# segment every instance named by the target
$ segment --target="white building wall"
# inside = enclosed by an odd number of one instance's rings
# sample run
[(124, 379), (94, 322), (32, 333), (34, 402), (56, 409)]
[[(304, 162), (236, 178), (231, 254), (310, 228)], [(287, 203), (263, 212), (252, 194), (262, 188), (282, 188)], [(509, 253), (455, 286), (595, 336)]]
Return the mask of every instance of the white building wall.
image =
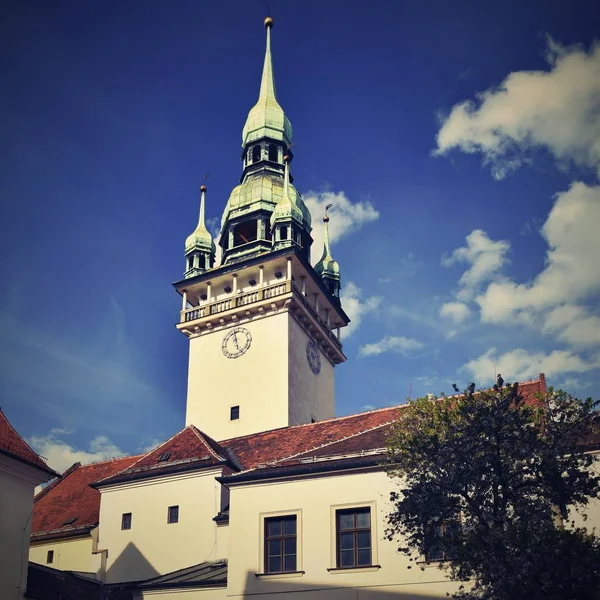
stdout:
[(212, 588), (194, 589), (162, 590), (139, 591), (134, 593), (133, 600), (219, 600), (227, 598), (227, 589), (224, 587), (216, 587)]
[[(212, 520), (221, 508), (221, 486), (214, 480), (223, 470), (212, 469), (207, 471), (160, 477), (112, 486), (101, 490), (100, 523), (98, 542), (98, 549), (108, 549), (106, 583), (145, 579), (177, 570), (209, 560), (225, 559), (217, 554), (228, 551), (223, 539), (218, 543), (216, 523)], [(168, 506), (179, 506), (179, 523), (167, 524)], [(122, 513), (132, 513), (131, 530), (121, 530)]]
[(29, 541), (32, 517), (34, 492), (35, 486), (47, 481), (50, 476), (34, 467), (30, 467), (8, 456), (0, 455), (0, 599), (21, 600), (26, 589), (27, 578)]
[[(93, 553), (94, 547), (92, 535), (88, 535), (85, 537), (66, 539), (52, 540), (44, 542), (32, 544), (29, 550), (29, 560), (35, 563), (61, 570), (75, 571), (79, 572), (92, 573), (97, 576), (100, 566), (100, 562), (98, 556)], [(48, 551), (53, 551), (53, 563), (47, 563)]]
[(289, 424), (294, 425), (308, 423), (313, 419), (317, 421), (333, 418), (335, 414), (335, 400), (334, 367), (321, 351), (321, 370), (319, 374), (314, 374), (309, 365), (306, 354), (306, 347), (310, 337), (290, 314), (289, 324)]
[[(222, 351), (223, 339), (233, 326), (190, 339), (186, 425), (192, 424), (217, 440), (221, 440), (288, 425), (288, 315), (286, 311), (236, 325), (249, 329), (252, 336), (251, 346), (244, 354), (236, 358), (227, 358)], [(230, 407), (236, 405), (240, 406), (240, 419), (230, 421)]]
[[(286, 598), (289, 593), (296, 592), (298, 598), (325, 599), (340, 599), (354, 598), (378, 600), (387, 598), (408, 599), (446, 598), (446, 593), (455, 591), (457, 586), (449, 581), (436, 566), (415, 565), (404, 555), (396, 551), (398, 543), (384, 540), (385, 516), (390, 509), (389, 493), (396, 485), (382, 472), (309, 478), (283, 483), (261, 483), (231, 488), (230, 537), (236, 542), (230, 546), (228, 578), (228, 595), (254, 596), (272, 599)], [(335, 566), (335, 509), (352, 506), (371, 506), (372, 526), (373, 562), (379, 568), (342, 571), (328, 571)], [(262, 527), (264, 517), (294, 512), (298, 515), (298, 570), (305, 572), (292, 576), (288, 575), (256, 577), (264, 571), (262, 541), (264, 534)]]

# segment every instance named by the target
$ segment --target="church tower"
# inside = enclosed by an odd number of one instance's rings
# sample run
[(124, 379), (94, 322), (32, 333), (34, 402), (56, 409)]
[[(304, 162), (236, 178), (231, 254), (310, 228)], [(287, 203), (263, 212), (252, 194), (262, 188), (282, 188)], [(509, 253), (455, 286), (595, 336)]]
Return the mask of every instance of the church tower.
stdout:
[(232, 191), (222, 216), (219, 243), (221, 250), (221, 263), (215, 266), (215, 245), (204, 223), (206, 187), (201, 187), (200, 217), (197, 228), (186, 240), (184, 278), (173, 285), (182, 297), (182, 310), (177, 328), (187, 336), (190, 343), (186, 425), (193, 424), (217, 440), (330, 418), (335, 413), (334, 366), (345, 361), (339, 331), (350, 321), (341, 306), (339, 265), (331, 256), (327, 231), (329, 216), (325, 215), (325, 245), (321, 261), (313, 268), (310, 263), (311, 237), (311, 214), (294, 185), (290, 170), (292, 159), (292, 126), (276, 98), (271, 52), (271, 32), (273, 21), (270, 17), (265, 20), (266, 48), (258, 101), (249, 112), (242, 134), (242, 172), (240, 183)]

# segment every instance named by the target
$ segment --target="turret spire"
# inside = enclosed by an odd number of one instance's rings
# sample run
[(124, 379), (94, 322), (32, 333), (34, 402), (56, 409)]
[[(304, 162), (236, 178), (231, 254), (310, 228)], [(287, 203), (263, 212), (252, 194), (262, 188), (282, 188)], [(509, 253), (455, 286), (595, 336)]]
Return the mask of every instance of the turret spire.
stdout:
[(276, 101), (276, 94), (273, 71), (271, 52), (271, 29), (273, 26), (273, 20), (271, 17), (267, 17), (264, 22), (266, 29), (266, 48), (259, 96), (259, 100), (266, 100), (268, 99)]
[(205, 198), (207, 189), (205, 185), (200, 186), (201, 193), (199, 217), (198, 225), (194, 231), (186, 240), (185, 246), (186, 262), (186, 268), (185, 277), (191, 277), (213, 267), (215, 256), (215, 245), (211, 235), (205, 224)]
[(332, 204), (328, 204), (325, 209), (325, 213), (323, 218), (324, 228), (324, 248), (322, 257), (315, 266), (315, 270), (334, 297), (339, 297), (340, 285), (340, 273), (339, 264), (335, 261), (331, 255), (329, 239), (329, 216), (327, 211), (332, 207)]

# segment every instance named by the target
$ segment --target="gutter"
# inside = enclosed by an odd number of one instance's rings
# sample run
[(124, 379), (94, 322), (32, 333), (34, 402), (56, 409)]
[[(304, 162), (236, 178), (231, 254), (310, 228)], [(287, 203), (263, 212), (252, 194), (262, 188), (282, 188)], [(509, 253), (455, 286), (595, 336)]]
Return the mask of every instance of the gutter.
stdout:
[(301, 475), (308, 475), (330, 473), (352, 470), (356, 470), (364, 468), (383, 467), (382, 459), (380, 455), (371, 455), (373, 456), (361, 457), (344, 461), (343, 463), (322, 461), (323, 462), (306, 463), (293, 466), (289, 466), (268, 468), (260, 468), (240, 474), (217, 477), (216, 480), (220, 483), (226, 486), (242, 483), (272, 479), (284, 479), (290, 477)]

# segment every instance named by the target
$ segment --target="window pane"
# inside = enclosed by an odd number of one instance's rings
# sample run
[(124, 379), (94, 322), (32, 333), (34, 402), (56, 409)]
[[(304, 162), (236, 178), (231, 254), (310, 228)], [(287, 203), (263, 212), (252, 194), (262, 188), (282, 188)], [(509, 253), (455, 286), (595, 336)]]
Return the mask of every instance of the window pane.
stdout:
[(340, 535), (341, 550), (345, 550), (352, 549), (354, 548), (354, 534), (350, 533), (344, 533)]
[(284, 542), (284, 552), (287, 556), (288, 555), (296, 554), (296, 538), (292, 538), (290, 539), (286, 539)]
[(340, 566), (343, 567), (354, 566), (354, 553), (353, 549), (348, 551), (341, 551), (340, 554), (341, 563)]
[(364, 550), (358, 550), (358, 565), (370, 565), (371, 563), (371, 553), (370, 549), (366, 549)]
[(269, 558), (269, 572), (277, 572), (281, 571), (281, 556), (273, 556)]
[(339, 529), (354, 529), (354, 513), (339, 513)]
[(273, 521), (269, 521), (269, 536), (277, 536), (281, 535), (282, 531), (282, 525), (281, 520), (271, 520)]
[(366, 548), (370, 548), (370, 532), (360, 532), (358, 533), (357, 534), (357, 547), (362, 549)]
[(295, 555), (286, 556), (285, 559), (285, 563), (284, 570), (287, 571), (296, 571), (296, 555), (294, 554)]
[(357, 518), (357, 525), (356, 523), (357, 528), (369, 528), (370, 526), (370, 511), (366, 511), (362, 512), (358, 512), (356, 516)]
[(282, 540), (280, 539), (273, 539), (275, 540), (270, 540), (269, 545), (269, 554), (270, 556), (277, 555), (281, 555), (282, 553)]
[(295, 534), (296, 532), (296, 517), (294, 516), (295, 517), (291, 517), (284, 519), (283, 523), (284, 525), (284, 534), (288, 535)]

